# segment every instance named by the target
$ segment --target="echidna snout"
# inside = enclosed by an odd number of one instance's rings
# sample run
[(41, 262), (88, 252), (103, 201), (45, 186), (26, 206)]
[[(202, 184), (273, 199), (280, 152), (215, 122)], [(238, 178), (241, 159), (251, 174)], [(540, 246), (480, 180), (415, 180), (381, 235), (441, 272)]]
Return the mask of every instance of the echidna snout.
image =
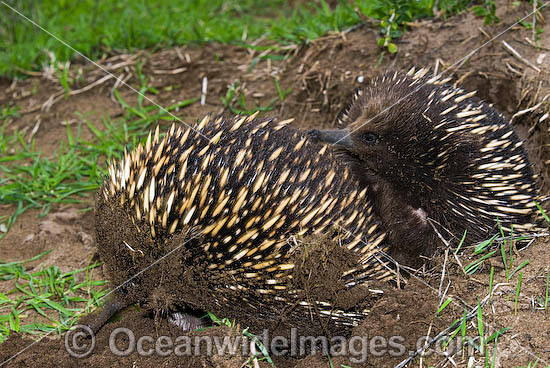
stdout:
[(352, 150), (353, 148), (353, 142), (351, 138), (351, 133), (348, 129), (332, 130), (323, 130), (313, 129), (308, 132), (308, 136), (312, 141), (325, 143), (335, 145), (342, 148)]

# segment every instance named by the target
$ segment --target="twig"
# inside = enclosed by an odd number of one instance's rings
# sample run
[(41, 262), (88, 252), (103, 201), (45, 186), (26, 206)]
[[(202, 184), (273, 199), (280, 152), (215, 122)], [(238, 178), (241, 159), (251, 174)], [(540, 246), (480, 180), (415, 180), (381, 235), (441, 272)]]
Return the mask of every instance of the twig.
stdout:
[(55, 93), (52, 95), (41, 105), (40, 110), (47, 112), (48, 112), (53, 105), (62, 99), (65, 93), (64, 91), (60, 91), (60, 92)]
[(506, 65), (509, 70), (513, 73), (521, 77), (523, 74), (519, 71), (513, 68), (513, 67), (510, 63), (506, 62)]
[[(448, 259), (448, 255), (450, 247), (450, 243), (442, 236), (435, 226), (432, 219), (428, 218), (428, 221), (436, 233), (437, 235), (442, 241), (446, 247), (445, 252), (444, 265), (443, 263), (442, 273), (439, 286), (438, 292), (438, 296), (440, 299), (439, 306), (441, 306), (449, 286), (448, 285), (445, 292), (442, 296), (442, 287), (446, 272), (446, 266)], [(450, 281), (449, 284), (450, 286)]]
[(464, 272), (464, 267), (462, 263), (455, 252), (453, 252), (453, 255), (456, 261), (460, 267), (461, 270), (463, 271), (464, 275), (467, 275), (465, 271)]
[[(428, 222), (429, 222), (436, 234), (444, 244), (447, 248), (450, 248), (450, 244), (441, 234), (435, 226), (434, 223), (439, 225), (442, 226), (440, 223), (428, 217), (427, 218)], [(446, 231), (450, 233), (450, 231), (449, 230), (444, 228)]]
[(41, 105), (36, 105), (33, 107), (31, 107), (27, 109), (19, 111), (19, 114), (22, 115), (23, 115), (35, 112), (41, 109)]
[(205, 105), (206, 95), (207, 91), (207, 87), (208, 81), (206, 75), (202, 80), (202, 90), (200, 102), (200, 106)]
[(44, 74), (41, 72), (37, 72), (26, 70), (16, 66), (15, 69), (23, 74), (30, 76), (36, 77), (40, 77)]
[(541, 72), (540, 68), (539, 68), (526, 59), (522, 56), (505, 41), (503, 39), (502, 43), (505, 48), (506, 49), (515, 57), (522, 62), (533, 69), (539, 73)]
[(27, 143), (31, 144), (32, 139), (38, 130), (41, 124), (41, 120), (42, 119), (38, 118), (34, 126), (27, 139)]
[(487, 32), (480, 27), (478, 27), (478, 29), (483, 35), (489, 39), (491, 39), (491, 38)]
[(123, 72), (117, 79), (114, 84), (112, 90), (116, 89), (117, 88), (124, 82), (127, 77), (131, 76), (131, 74), (125, 75)]
[(153, 74), (170, 74), (172, 75), (181, 73), (187, 70), (187, 68), (183, 67), (178, 68), (173, 70), (152, 70)]
[(177, 56), (179, 60), (183, 62), (184, 61), (185, 61), (184, 57), (179, 46), (176, 46), (174, 49)]
[(76, 90), (71, 90), (67, 93), (60, 91), (50, 96), (47, 101), (42, 104), (41, 109), (44, 111), (49, 111), (52, 106), (59, 101), (66, 95), (67, 97), (79, 94), (90, 90), (98, 85), (99, 85), (114, 77), (112, 74), (108, 74), (92, 83), (80, 89)]
[(136, 55), (131, 57), (127, 60), (111, 66), (104, 66), (105, 68), (106, 69), (110, 71), (122, 68), (127, 66), (136, 64), (137, 60), (136, 62), (135, 56), (139, 55), (137, 53)]
[[(426, 336), (426, 340), (424, 346), (425, 346), (428, 344), (431, 332), (433, 325), (433, 321), (432, 321), (429, 326)], [(423, 364), (424, 351), (420, 355), (420, 368), (422, 368)]]
[(69, 91), (68, 95), (73, 96), (71, 95), (76, 95), (87, 91), (90, 90), (98, 85), (102, 84), (108, 80), (114, 77), (114, 75), (110, 74), (109, 74), (82, 88), (77, 90), (73, 90)]

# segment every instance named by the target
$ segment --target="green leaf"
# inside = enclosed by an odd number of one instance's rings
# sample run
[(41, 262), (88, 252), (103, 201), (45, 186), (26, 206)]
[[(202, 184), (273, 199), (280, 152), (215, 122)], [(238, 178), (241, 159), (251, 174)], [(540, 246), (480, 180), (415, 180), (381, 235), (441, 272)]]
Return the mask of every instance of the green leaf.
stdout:
[(490, 342), (498, 337), (503, 334), (507, 332), (510, 329), (507, 327), (505, 328), (503, 328), (493, 333), (486, 341), (486, 343), (490, 343)]
[(494, 236), (478, 244), (475, 248), (474, 254), (476, 255), (481, 253), (486, 250), (486, 248), (490, 247), (496, 238), (497, 236), (497, 234), (494, 235)]
[(437, 313), (438, 314), (446, 308), (453, 299), (451, 298), (453, 297), (450, 297), (445, 300), (445, 301), (438, 310)]
[(510, 278), (516, 273), (522, 269), (527, 265), (529, 264), (529, 260), (525, 260), (519, 265), (518, 265), (516, 269), (511, 273)]
[(540, 203), (536, 202), (535, 203), (538, 209), (542, 215), (545, 220), (550, 223), (550, 219), (543, 209), (539, 204)]

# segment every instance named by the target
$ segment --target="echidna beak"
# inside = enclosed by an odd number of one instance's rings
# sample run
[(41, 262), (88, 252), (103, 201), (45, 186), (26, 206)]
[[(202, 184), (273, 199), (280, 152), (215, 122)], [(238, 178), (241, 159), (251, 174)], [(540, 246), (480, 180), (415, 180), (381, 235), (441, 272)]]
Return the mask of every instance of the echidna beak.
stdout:
[(353, 142), (350, 135), (351, 134), (348, 129), (336, 130), (323, 130), (313, 129), (308, 132), (309, 138), (313, 140), (318, 142), (331, 144), (340, 146), (344, 148), (349, 149), (353, 148)]

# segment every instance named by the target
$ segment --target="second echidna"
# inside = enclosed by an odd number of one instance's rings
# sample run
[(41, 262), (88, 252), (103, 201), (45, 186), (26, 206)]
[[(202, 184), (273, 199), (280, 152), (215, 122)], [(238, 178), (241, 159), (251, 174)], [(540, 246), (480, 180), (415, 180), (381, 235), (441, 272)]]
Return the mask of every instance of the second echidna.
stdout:
[(339, 119), (346, 128), (341, 130), (309, 132), (313, 138), (330, 144), (339, 154), (343, 161), (351, 165), (354, 176), (368, 187), (377, 213), (390, 231), (391, 254), (406, 262), (417, 260), (420, 253), (429, 253), (434, 249), (435, 237), (432, 224), (444, 235), (460, 238), (466, 230), (468, 242), (482, 241), (489, 238), (500, 224), (503, 230), (516, 234), (542, 230), (535, 201), (541, 200), (535, 176), (522, 142), (509, 122), (491, 106), (474, 96), (475, 92), (468, 92), (448, 85), (440, 78), (426, 76), (427, 70), (423, 69), (415, 73), (390, 72), (372, 80), (366, 88), (357, 91), (349, 108)]
[(365, 315), (365, 311), (327, 294), (326, 299), (313, 298), (298, 287), (296, 270), (305, 264), (308, 251), (296, 238), (313, 234), (327, 234), (340, 227), (345, 234), (339, 237), (340, 249), (349, 253), (336, 269), (331, 269), (332, 259), (343, 255), (327, 254), (327, 271), (337, 275), (344, 289), (360, 295), (358, 287), (370, 280), (385, 280), (393, 277), (380, 252), (386, 249), (385, 236), (374, 214), (365, 189), (361, 190), (347, 168), (339, 165), (330, 152), (310, 142), (299, 132), (287, 126), (288, 121), (259, 120), (253, 117), (215, 118), (206, 116), (193, 130), (175, 125), (161, 138), (157, 129), (152, 139), (150, 134), (145, 146), (140, 145), (109, 168), (109, 177), (98, 194), (96, 209), (96, 228), (98, 249), (113, 285), (120, 285), (117, 294), (121, 305), (138, 302), (166, 310), (185, 308), (205, 310), (250, 324), (265, 326), (272, 324), (302, 325), (336, 331), (355, 324)]

